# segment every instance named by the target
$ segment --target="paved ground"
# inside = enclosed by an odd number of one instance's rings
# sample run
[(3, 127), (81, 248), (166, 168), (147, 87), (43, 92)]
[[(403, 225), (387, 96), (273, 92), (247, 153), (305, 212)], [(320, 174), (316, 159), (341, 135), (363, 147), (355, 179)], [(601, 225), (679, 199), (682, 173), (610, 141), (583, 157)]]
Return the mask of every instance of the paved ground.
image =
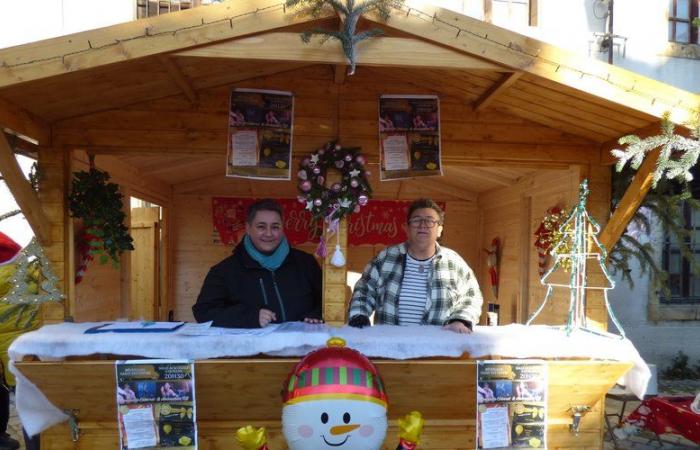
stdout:
[[(654, 450), (658, 449), (675, 450), (681, 450), (698, 449), (700, 446), (694, 444), (679, 436), (671, 435), (663, 435), (660, 442), (654, 434), (650, 434), (643, 433), (637, 436), (633, 436), (618, 442), (617, 447), (611, 440), (609, 434), (605, 436), (604, 450)], [(14, 406), (14, 395), (11, 396), (11, 415), (8, 427), (8, 432), (21, 443), (20, 450), (25, 450), (21, 425)], [(688, 393), (689, 388), (681, 383), (681, 387), (675, 386), (664, 386), (663, 383), (660, 387), (670, 394)], [(607, 400), (606, 405), (606, 412), (610, 413), (619, 412), (620, 404), (619, 402)], [(638, 406), (639, 402), (629, 402), (626, 408), (626, 412), (628, 413)], [(695, 385), (689, 387), (694, 389)]]

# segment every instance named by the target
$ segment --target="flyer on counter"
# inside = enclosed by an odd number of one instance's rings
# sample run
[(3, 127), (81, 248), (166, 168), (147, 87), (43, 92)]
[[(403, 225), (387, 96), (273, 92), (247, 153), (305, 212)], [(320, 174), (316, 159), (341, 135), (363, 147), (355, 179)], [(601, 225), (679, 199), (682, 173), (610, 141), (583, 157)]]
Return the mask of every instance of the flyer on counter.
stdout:
[(381, 181), (426, 176), (442, 175), (439, 100), (437, 96), (431, 95), (381, 95), (379, 103), (380, 177)]
[(546, 449), (547, 387), (547, 366), (543, 361), (521, 360), (498, 360), (494, 361), (479, 361), (477, 365), (477, 449)]
[(235, 89), (231, 91), (229, 107), (228, 140), (226, 176), (259, 179), (289, 180), (291, 172), (293, 113), (293, 97), (292, 92), (249, 89)]
[(177, 360), (130, 360), (115, 362), (117, 411), (121, 450), (136, 449), (174, 449), (197, 450), (196, 405), (194, 383), (194, 365), (191, 361)]

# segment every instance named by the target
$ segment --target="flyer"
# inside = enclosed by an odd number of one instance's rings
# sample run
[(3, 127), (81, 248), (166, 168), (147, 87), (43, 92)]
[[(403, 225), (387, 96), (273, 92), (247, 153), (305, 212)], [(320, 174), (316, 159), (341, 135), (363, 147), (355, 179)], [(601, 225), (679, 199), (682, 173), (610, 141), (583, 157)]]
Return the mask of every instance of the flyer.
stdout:
[(117, 361), (115, 366), (117, 411), (120, 440), (120, 449), (178, 449), (197, 450), (196, 409), (194, 375), (194, 364), (188, 361), (172, 360), (130, 360), (128, 361)]
[(381, 95), (379, 104), (380, 172), (380, 180), (389, 180), (427, 176), (442, 175), (439, 100), (437, 96), (429, 95)]
[(292, 132), (293, 124), (293, 96), (290, 92), (248, 89), (233, 89), (231, 93), (229, 107), (228, 142), (226, 175), (232, 177), (289, 180), (291, 175)]
[(498, 360), (496, 361), (479, 361), (477, 365), (477, 449), (511, 449), (546, 448), (547, 388), (547, 365), (541, 361), (518, 360), (514, 361)]

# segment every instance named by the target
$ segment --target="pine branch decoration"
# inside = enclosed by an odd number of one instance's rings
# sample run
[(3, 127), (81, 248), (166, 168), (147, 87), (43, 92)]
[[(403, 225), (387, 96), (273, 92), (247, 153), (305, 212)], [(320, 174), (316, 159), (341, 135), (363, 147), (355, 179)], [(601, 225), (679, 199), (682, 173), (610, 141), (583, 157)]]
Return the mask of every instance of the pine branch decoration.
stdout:
[(300, 6), (302, 10), (314, 18), (320, 17), (325, 7), (330, 5), (340, 17), (342, 24), (341, 30), (327, 30), (320, 28), (306, 31), (300, 35), (303, 42), (309, 43), (312, 37), (316, 35), (324, 36), (321, 43), (325, 43), (329, 39), (335, 39), (340, 41), (345, 55), (349, 62), (348, 75), (354, 75), (357, 61), (357, 45), (361, 42), (376, 36), (383, 35), (383, 31), (379, 28), (356, 33), (357, 25), (361, 16), (373, 12), (377, 14), (381, 20), (385, 22), (389, 19), (391, 10), (402, 7), (404, 0), (366, 0), (357, 3), (353, 0), (286, 0), (286, 7), (295, 7)]
[(697, 120), (692, 129), (690, 138), (674, 134), (675, 127), (669, 118), (669, 114), (665, 114), (662, 120), (661, 127), (662, 134), (642, 139), (634, 135), (625, 136), (618, 141), (622, 145), (628, 145), (625, 149), (615, 149), (610, 152), (617, 160), (616, 169), (619, 173), (628, 163), (635, 171), (641, 165), (647, 153), (660, 147), (660, 153), (653, 176), (653, 187), (655, 187), (662, 178), (684, 182), (690, 182), (693, 178), (690, 169), (696, 164), (700, 155), (700, 112), (696, 112)]

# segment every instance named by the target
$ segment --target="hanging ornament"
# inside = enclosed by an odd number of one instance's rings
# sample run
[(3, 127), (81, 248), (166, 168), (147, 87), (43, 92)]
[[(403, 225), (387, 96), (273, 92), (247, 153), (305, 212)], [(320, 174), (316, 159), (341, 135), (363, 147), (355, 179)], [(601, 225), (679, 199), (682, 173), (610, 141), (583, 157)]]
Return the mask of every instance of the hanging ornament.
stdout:
[[(43, 250), (35, 238), (22, 251), (16, 261), (16, 270), (10, 281), (12, 287), (3, 300), (12, 304), (39, 304), (51, 301), (61, 301), (64, 297), (57, 286), (58, 280), (51, 268), (48, 260), (45, 256)], [(38, 270), (43, 280), (39, 284), (39, 288), (37, 294), (27, 294), (31, 291), (28, 285), (27, 278), (31, 277), (30, 270)], [(31, 267), (33, 265), (37, 266), (33, 269)]]
[(552, 247), (560, 240), (562, 235), (559, 231), (561, 224), (566, 220), (568, 213), (557, 205), (547, 209), (547, 213), (538, 227), (534, 234), (536, 238), (534, 245), (536, 247), (538, 255), (538, 269), (540, 277), (546, 272), (549, 260), (549, 254)]

